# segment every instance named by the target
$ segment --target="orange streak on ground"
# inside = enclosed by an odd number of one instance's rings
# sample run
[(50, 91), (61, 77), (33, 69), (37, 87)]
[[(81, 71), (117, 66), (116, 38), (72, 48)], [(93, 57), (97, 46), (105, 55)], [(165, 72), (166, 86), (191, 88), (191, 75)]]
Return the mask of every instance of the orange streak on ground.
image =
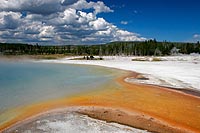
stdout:
[(71, 106), (91, 106), (102, 107), (117, 108), (126, 110), (132, 112), (138, 112), (146, 114), (152, 117), (168, 123), (174, 126), (179, 128), (183, 128), (193, 132), (200, 132), (200, 98), (185, 94), (180, 92), (159, 87), (143, 85), (133, 84), (128, 83), (124, 82), (124, 77), (122, 77), (117, 79), (117, 82), (121, 85), (121, 89), (117, 88), (111, 88), (97, 92), (93, 92), (83, 95), (70, 98), (66, 98), (57, 100), (49, 101), (44, 103), (33, 105), (18, 110), (22, 111), (21, 115), (2, 125), (0, 125), (0, 131), (16, 123), (25, 119), (43, 112), (57, 108), (63, 108)]
[(128, 84), (130, 83), (123, 82), (123, 79), (119, 79), (119, 82), (127, 89), (124, 89), (120, 92), (118, 92), (118, 96), (122, 95), (120, 99), (123, 99), (123, 101), (119, 101), (122, 107), (123, 106), (127, 107), (130, 109), (137, 110), (148, 114), (153, 117), (158, 118), (164, 121), (166, 121), (177, 126), (178, 127), (184, 127), (190, 129), (193, 131), (200, 132), (200, 98), (185, 94), (177, 91), (159, 87), (144, 85)]

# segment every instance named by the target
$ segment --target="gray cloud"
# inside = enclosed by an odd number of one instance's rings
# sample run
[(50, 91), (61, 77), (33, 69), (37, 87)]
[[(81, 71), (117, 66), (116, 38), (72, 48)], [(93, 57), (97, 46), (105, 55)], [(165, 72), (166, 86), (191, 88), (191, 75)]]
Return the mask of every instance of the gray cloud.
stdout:
[(19, 23), (21, 15), (22, 14), (11, 12), (0, 12), (0, 29), (2, 30), (6, 29), (4, 30), (9, 29), (15, 29), (19, 26), (20, 22)]
[(105, 12), (111, 12), (113, 11), (102, 2), (101, 1), (95, 2), (88, 2), (85, 0), (30, 0), (32, 1), (26, 0), (1, 0), (0, 3), (0, 11), (8, 11), (19, 12), (26, 11), (35, 14), (39, 14), (48, 15), (54, 13), (63, 11), (67, 6), (69, 6), (75, 9), (81, 10), (84, 9), (94, 9), (96, 14), (98, 13)]
[[(0, 41), (3, 42), (8, 42), (12, 41), (21, 42), (38, 42), (56, 44), (79, 44), (86, 43), (84, 44), (95, 43), (103, 43), (113, 41), (142, 41), (146, 39), (137, 34), (123, 30), (119, 29), (114, 25), (108, 22), (103, 18), (98, 18), (97, 14), (104, 12), (114, 12), (101, 1), (95, 2), (88, 2), (85, 0), (35, 0), (30, 1), (24, 0), (2, 0), (0, 3)], [(88, 9), (93, 9), (93, 11), (89, 10), (86, 12), (84, 11)], [(20, 12), (26, 12), (25, 15)]]
[(62, 0), (61, 3), (61, 4), (66, 6), (67, 5), (71, 5), (77, 2), (79, 0)]
[(43, 14), (45, 15), (53, 13), (60, 11), (61, 11), (62, 5), (59, 3), (62, 1), (58, 0), (30, 0), (32, 1), (26, 0), (1, 0), (0, 3), (0, 10), (3, 11), (10, 11), (17, 12), (26, 11), (32, 13), (39, 14)]

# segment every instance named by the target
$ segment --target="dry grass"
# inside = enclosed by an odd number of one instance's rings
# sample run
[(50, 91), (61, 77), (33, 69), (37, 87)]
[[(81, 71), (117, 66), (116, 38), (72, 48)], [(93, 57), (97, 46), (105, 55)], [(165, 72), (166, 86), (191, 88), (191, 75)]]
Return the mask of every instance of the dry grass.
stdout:
[(53, 54), (51, 55), (2, 55), (1, 54), (0, 59), (9, 60), (16, 60), (31, 59), (37, 59), (35, 60), (43, 59), (50, 60), (62, 58), (66, 57), (66, 55), (62, 54)]
[(154, 62), (159, 61), (163, 61), (161, 58), (157, 57), (140, 57), (132, 59), (132, 61), (153, 61)]

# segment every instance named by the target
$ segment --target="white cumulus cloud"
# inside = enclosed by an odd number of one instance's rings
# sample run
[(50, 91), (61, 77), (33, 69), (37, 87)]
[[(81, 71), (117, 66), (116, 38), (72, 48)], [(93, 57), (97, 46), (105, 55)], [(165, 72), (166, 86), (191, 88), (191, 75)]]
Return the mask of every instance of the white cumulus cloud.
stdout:
[(88, 2), (85, 0), (30, 0), (32, 1), (24, 0), (0, 0), (0, 42), (25, 42), (29, 43), (42, 42), (43, 44), (47, 43), (56, 44), (78, 44), (105, 43), (113, 41), (143, 41), (146, 39), (138, 34), (124, 30), (119, 29), (116, 25), (108, 22), (103, 18), (96, 14), (112, 12), (114, 11), (108, 7), (101, 1), (94, 2), (90, 1)]
[(104, 12), (113, 12), (113, 10), (112, 10), (102, 2), (101, 1), (93, 2), (89, 1), (91, 2), (87, 2), (86, 0), (79, 0), (78, 2), (70, 6), (73, 8), (78, 10), (87, 9), (94, 9), (94, 13), (96, 14)]
[(126, 25), (128, 24), (128, 21), (121, 21), (121, 24)]
[(193, 37), (195, 39), (200, 39), (200, 34), (194, 34)]

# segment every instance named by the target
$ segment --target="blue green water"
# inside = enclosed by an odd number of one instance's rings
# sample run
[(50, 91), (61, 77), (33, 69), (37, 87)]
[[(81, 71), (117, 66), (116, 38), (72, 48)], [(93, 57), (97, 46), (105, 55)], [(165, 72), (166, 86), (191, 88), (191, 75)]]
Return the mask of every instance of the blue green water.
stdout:
[(0, 113), (3, 111), (20, 106), (22, 106), (47, 100), (59, 98), (72, 95), (90, 90), (94, 90), (107, 83), (111, 81), (114, 77), (113, 71), (105, 68), (93, 67), (87, 66), (83, 66), (64, 64), (54, 64), (42, 63), (24, 62), (26, 61), (20, 62), (6, 62), (0, 61)]

